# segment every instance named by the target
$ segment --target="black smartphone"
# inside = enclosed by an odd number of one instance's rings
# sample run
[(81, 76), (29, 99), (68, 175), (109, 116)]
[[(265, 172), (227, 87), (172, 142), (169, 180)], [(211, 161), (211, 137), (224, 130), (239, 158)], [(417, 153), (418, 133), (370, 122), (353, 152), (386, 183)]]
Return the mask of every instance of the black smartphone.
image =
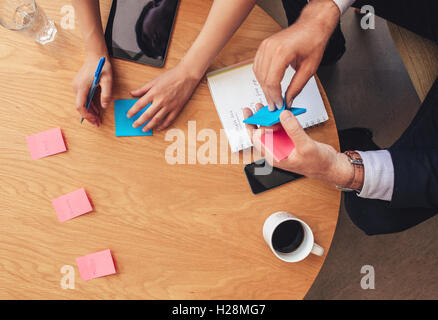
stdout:
[[(246, 176), (251, 188), (252, 192), (256, 194), (266, 191), (284, 184), (301, 178), (305, 176), (296, 173), (283, 170), (278, 168), (272, 167), (266, 163), (265, 159), (261, 159), (245, 166), (244, 169)], [(262, 174), (268, 172), (270, 174)]]
[(111, 57), (123, 59), (157, 67), (162, 67), (165, 61), (169, 45), (179, 3), (179, 0), (131, 0), (127, 1), (113, 0), (111, 9), (105, 33), (105, 38), (109, 53)]

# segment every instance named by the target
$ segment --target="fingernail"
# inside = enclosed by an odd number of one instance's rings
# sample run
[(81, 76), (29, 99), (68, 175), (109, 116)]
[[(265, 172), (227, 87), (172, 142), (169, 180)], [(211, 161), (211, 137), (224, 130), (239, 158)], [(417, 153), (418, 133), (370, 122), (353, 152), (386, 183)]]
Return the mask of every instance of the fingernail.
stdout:
[(279, 110), (283, 108), (283, 104), (281, 103), (276, 103), (275, 105), (278, 110), (279, 108)]
[(271, 105), (268, 105), (268, 110), (271, 111), (275, 111), (276, 109), (276, 107)]
[(288, 111), (285, 111), (281, 112), (285, 115), (282, 116), (284, 120), (288, 120), (292, 117), (292, 113)]
[(126, 115), (128, 119), (132, 117), (129, 113)]
[(135, 128), (139, 127), (138, 126), (138, 125), (139, 124), (133, 123), (132, 127)]

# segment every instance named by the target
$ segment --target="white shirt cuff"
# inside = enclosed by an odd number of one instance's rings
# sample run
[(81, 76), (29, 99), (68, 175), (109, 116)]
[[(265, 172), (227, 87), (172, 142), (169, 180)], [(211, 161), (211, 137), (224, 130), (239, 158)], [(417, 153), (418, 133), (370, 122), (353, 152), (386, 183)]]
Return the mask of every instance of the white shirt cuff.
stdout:
[(334, 2), (338, 7), (340, 11), (341, 15), (343, 15), (346, 11), (355, 1), (356, 0), (333, 0)]
[(364, 198), (385, 200), (386, 201), (391, 201), (394, 187), (394, 169), (392, 159), (388, 150), (380, 150), (378, 151), (356, 151), (361, 155), (364, 166), (364, 183), (361, 191), (357, 196)]

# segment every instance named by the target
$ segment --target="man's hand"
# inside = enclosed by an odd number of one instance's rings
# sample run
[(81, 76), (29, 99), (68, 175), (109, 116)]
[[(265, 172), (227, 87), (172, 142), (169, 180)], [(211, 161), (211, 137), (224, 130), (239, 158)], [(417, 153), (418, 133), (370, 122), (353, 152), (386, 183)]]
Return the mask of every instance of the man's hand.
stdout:
[(261, 44), (257, 52), (254, 63), (254, 73), (263, 90), (270, 110), (281, 109), (283, 106), (283, 98), (280, 84), (286, 70), (290, 64), (296, 71), (296, 72), (285, 94), (285, 101), (288, 107), (291, 107), (293, 100), (301, 91), (308, 81), (315, 73), (322, 59), (326, 45), (338, 22), (340, 14), (339, 10), (332, 0), (312, 0), (303, 11), (297, 22), (288, 28), (264, 40)]
[[(354, 173), (354, 169), (345, 154), (337, 152), (334, 148), (329, 145), (317, 142), (310, 138), (305, 132), (293, 114), (290, 111), (286, 110), (281, 113), (280, 117), (281, 125), (294, 143), (295, 147), (289, 156), (284, 160), (277, 162), (270, 157), (266, 157), (266, 161), (271, 165), (288, 171), (292, 171), (306, 176), (342, 186), (346, 186), (350, 183)], [(255, 147), (264, 155), (264, 149), (260, 141), (260, 138), (264, 131), (269, 129), (257, 129), (256, 126), (246, 124), (247, 128)], [(244, 108), (244, 117), (247, 118), (253, 114), (250, 109)], [(259, 109), (263, 106), (259, 104), (255, 107)]]
[(142, 96), (127, 113), (129, 119), (143, 108), (150, 103), (153, 103), (133, 124), (134, 127), (138, 127), (148, 122), (142, 130), (146, 132), (151, 129), (156, 128), (161, 131), (166, 128), (174, 121), (193, 93), (201, 78), (192, 74), (191, 70), (189, 70), (181, 63), (174, 68), (167, 71), (138, 89), (131, 92), (132, 95), (138, 97)]
[(82, 117), (97, 127), (101, 124), (100, 112), (101, 108), (106, 109), (109, 105), (111, 101), (112, 83), (112, 73), (111, 64), (109, 58), (107, 57), (106, 62), (102, 70), (102, 74), (99, 82), (100, 86), (96, 92), (96, 93), (88, 111), (86, 109), (86, 102), (88, 93), (94, 78), (94, 74), (101, 57), (100, 55), (89, 55), (85, 60), (83, 65), (73, 80), (72, 85), (74, 92), (76, 95), (76, 108)]

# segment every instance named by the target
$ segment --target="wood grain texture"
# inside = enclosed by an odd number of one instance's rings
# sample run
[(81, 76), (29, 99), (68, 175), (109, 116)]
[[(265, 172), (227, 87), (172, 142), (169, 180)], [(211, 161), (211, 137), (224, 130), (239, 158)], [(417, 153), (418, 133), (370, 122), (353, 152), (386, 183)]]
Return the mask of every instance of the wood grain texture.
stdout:
[[(271, 213), (282, 210), (293, 213), (305, 220), (313, 228), (316, 241), (328, 251), (337, 222), (340, 194), (334, 187), (320, 182), (304, 179), (256, 196), (251, 193), (243, 171), (243, 164), (227, 165), (170, 165), (165, 161), (164, 152), (171, 142), (165, 141), (165, 132), (155, 132), (153, 137), (115, 138), (114, 133), (114, 117), (112, 109), (105, 113), (102, 127), (97, 129), (88, 124), (80, 125), (74, 104), (71, 81), (83, 60), (80, 30), (64, 30), (59, 27), (61, 4), (55, 1), (39, 0), (40, 4), (58, 25), (59, 31), (55, 42), (42, 47), (20, 34), (0, 29), (0, 106), (2, 113), (0, 121), (0, 238), (0, 299), (300, 299), (301, 299), (314, 281), (326, 257), (311, 256), (301, 263), (287, 264), (275, 258), (262, 238), (263, 222)], [(114, 98), (129, 98), (129, 90), (137, 87), (178, 63), (199, 32), (210, 8), (211, 1), (182, 0), (164, 70), (118, 60), (113, 61), (115, 76)], [(260, 42), (281, 28), (257, 6), (242, 27), (214, 62), (211, 69), (215, 69), (253, 57)], [(210, 128), (219, 133), (221, 125), (204, 79), (181, 115), (172, 127), (182, 129), (187, 134), (187, 121), (196, 120), (197, 129)], [(52, 128), (61, 126), (69, 152), (36, 161), (31, 160), (25, 141), (25, 136)], [(118, 274), (85, 282), (80, 279), (74, 258), (110, 247), (116, 263)], [(94, 212), (60, 224), (57, 219), (50, 200), (81, 187), (85, 188), (94, 205)], [(336, 127), (326, 95), (320, 86), (330, 119), (326, 124), (308, 130), (312, 137), (339, 148)], [(76, 290), (63, 290), (60, 286), (62, 265), (73, 265), (76, 271)], [(109, 14), (110, 1), (101, 1), (104, 22)]]
[(437, 44), (414, 33), (404, 28), (388, 22), (388, 26), (392, 37), (410, 77), (413, 84), (421, 101), (424, 101), (425, 98), (438, 76), (438, 48)]

